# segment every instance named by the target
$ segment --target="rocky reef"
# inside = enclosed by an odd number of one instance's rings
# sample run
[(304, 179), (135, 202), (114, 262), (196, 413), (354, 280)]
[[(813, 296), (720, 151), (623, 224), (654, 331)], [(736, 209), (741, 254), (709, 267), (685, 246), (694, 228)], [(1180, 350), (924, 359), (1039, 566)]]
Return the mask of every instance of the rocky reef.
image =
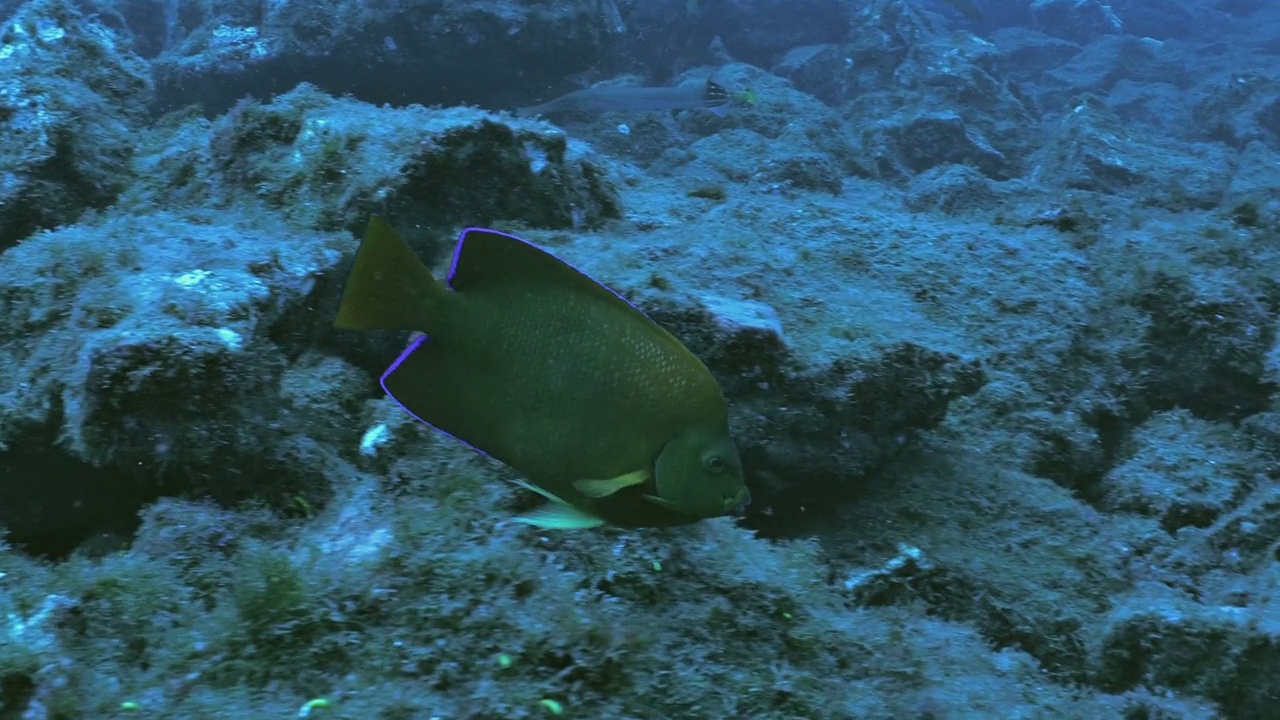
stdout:
[[(1280, 8), (1237, 0), (938, 1), (602, 0), (517, 3), (0, 0), (0, 575), (0, 719), (324, 717), (363, 718), (1129, 718), (1261, 720), (1280, 717), (1280, 544), (1280, 99)], [(410, 418), (376, 383), (409, 335), (334, 330), (335, 307), (366, 221), (384, 215), (441, 275), (459, 229), (480, 224), (514, 232), (563, 258), (637, 305), (703, 360), (722, 386), (754, 501), (743, 514), (670, 529), (547, 533), (508, 521), (540, 500), (516, 487), (514, 472)], [(511, 114), (586, 84), (703, 86), (710, 77), (730, 92), (729, 111), (602, 109), (561, 119)]]

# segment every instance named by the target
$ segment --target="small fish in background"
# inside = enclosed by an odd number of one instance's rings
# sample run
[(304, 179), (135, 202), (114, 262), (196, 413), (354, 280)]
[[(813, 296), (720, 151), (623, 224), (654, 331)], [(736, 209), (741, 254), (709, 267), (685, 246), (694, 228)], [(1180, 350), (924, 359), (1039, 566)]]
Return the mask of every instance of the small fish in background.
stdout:
[(439, 282), (384, 220), (372, 218), (343, 293), (335, 324), (338, 328), (408, 330), (422, 332), (380, 378), (385, 391), (412, 415), (515, 469), (529, 480), (520, 484), (548, 498), (548, 505), (515, 519), (537, 527), (559, 529), (584, 528), (608, 524), (624, 527), (675, 526), (732, 513), (750, 501), (737, 450), (729, 431), (726, 401), (710, 371), (674, 337), (617, 294), (552, 255), (518, 238), (491, 230), (471, 228), (461, 234), (447, 280)]
[(559, 114), (581, 112), (636, 112), (665, 110), (706, 109), (719, 116), (725, 116), (734, 98), (725, 88), (709, 78), (704, 86), (647, 87), (621, 86), (587, 88), (571, 92), (541, 105), (522, 108), (512, 111), (518, 117), (549, 116)]

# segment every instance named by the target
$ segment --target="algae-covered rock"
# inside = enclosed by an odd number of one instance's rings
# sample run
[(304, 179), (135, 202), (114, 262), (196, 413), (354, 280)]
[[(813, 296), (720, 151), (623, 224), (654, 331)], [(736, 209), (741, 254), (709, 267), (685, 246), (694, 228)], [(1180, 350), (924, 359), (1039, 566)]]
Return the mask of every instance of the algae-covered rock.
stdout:
[(475, 3), (429, 0), (398, 2), (285, 1), (262, 4), (250, 2), (210, 4), (204, 0), (174, 0), (169, 4), (168, 50), (155, 60), (159, 104), (166, 109), (201, 102), (208, 113), (221, 113), (245, 93), (266, 96), (286, 91), (301, 81), (320, 82), (329, 93), (357, 95), (373, 102), (481, 103), (496, 108), (495, 101), (515, 91), (591, 68), (626, 30), (614, 1), (574, 0), (552, 3)]
[[(0, 398), (7, 410), (0, 422), (0, 465), (10, 481), (0, 486), (0, 522), (17, 538), (72, 542), (83, 532), (128, 527), (140, 504), (159, 494), (206, 493), (229, 500), (254, 490), (258, 471), (272, 475), (266, 496), (286, 499), (301, 488), (293, 472), (313, 473), (293, 460), (310, 435), (308, 402), (292, 392), (281, 395), (290, 358), (277, 342), (278, 326), (290, 311), (313, 304), (317, 284), (355, 243), (347, 236), (297, 232), (270, 218), (234, 218), (214, 213), (180, 215), (159, 213), (139, 216), (114, 216), (36, 236), (0, 255), (0, 305), (6, 309), (0, 327), (3, 367)], [(345, 381), (346, 394), (369, 392)]]
[(108, 206), (128, 184), (136, 131), (144, 120), (152, 90), (149, 69), (114, 32), (84, 14), (70, 0), (34, 0), (21, 6), (0, 28), (0, 136), (5, 140), (0, 145), (0, 251), (34, 231), (74, 221), (85, 209)]
[(1265, 74), (1250, 72), (1237, 72), (1220, 81), (1203, 83), (1197, 90), (1193, 113), (1199, 130), (1214, 139), (1241, 148), (1255, 141), (1261, 141), (1273, 149), (1280, 148), (1280, 100), (1276, 97), (1280, 88), (1280, 80)]
[[(1036, 125), (1034, 106), (1008, 77), (998, 49), (994, 44), (966, 33), (942, 34), (907, 3), (887, 3), (883, 12), (864, 14), (862, 32), (868, 33), (852, 51), (850, 71), (858, 78), (858, 89), (848, 106), (848, 114), (855, 123), (851, 132), (861, 151), (863, 163), (884, 179), (898, 180), (947, 163), (970, 165), (991, 178), (1004, 179), (1022, 174), (1026, 157), (1041, 140), (1031, 129)], [(885, 32), (894, 35), (900, 46), (887, 53), (874, 38)]]
[(618, 200), (611, 183), (588, 147), (543, 122), (512, 119), (467, 107), (394, 109), (325, 95), (307, 84), (265, 105), (246, 99), (211, 124), (197, 117), (157, 134), (137, 162), (143, 179), (133, 190), (131, 202), (145, 205), (209, 202), (235, 203), (245, 196), (278, 210), (293, 223), (303, 228), (361, 230), (371, 213), (388, 214), (400, 223), (447, 229), (455, 224), (513, 223), (558, 229), (597, 224), (618, 214)]
[(1024, 27), (1004, 27), (992, 33), (991, 38), (999, 54), (999, 61), (1003, 71), (1019, 81), (1044, 79), (1045, 75), (1079, 53), (1082, 49), (1079, 44)]
[(1172, 533), (1184, 527), (1208, 527), (1243, 498), (1254, 487), (1265, 480), (1261, 473), (1266, 463), (1250, 452), (1240, 439), (1218, 424), (1195, 418), (1185, 411), (1174, 411), (1153, 416), (1129, 438), (1125, 453), (1128, 457), (1111, 470), (1102, 481), (1103, 504), (1107, 509), (1157, 517), (1165, 531)]
[(1224, 204), (1230, 208), (1233, 221), (1239, 226), (1258, 228), (1280, 228), (1280, 178), (1274, 170), (1280, 166), (1280, 152), (1256, 140), (1248, 143), (1237, 158), (1236, 166), (1227, 191)]
[(1086, 42), (1107, 34), (1121, 33), (1125, 24), (1108, 3), (1097, 0), (1033, 0), (1030, 7), (1035, 27), (1049, 34), (1079, 42)]
[(1209, 607), (1177, 596), (1155, 596), (1136, 593), (1110, 615), (1097, 657), (1100, 687), (1114, 692), (1146, 684), (1210, 698), (1221, 704), (1221, 717), (1232, 720), (1274, 717), (1275, 699), (1280, 692), (1280, 628), (1275, 625), (1275, 602), (1268, 607), (1245, 608), (1226, 606)]
[(1213, 282), (1208, 274), (1200, 278), (1191, 278), (1157, 269), (1137, 289), (1136, 305), (1150, 315), (1141, 357), (1134, 359), (1134, 366), (1142, 369), (1148, 377), (1143, 389), (1144, 400), (1155, 409), (1185, 408), (1208, 419), (1237, 419), (1265, 409), (1280, 379), (1269, 374), (1266, 360), (1276, 338), (1275, 315), (1264, 298), (1250, 291), (1244, 283)]
[[(1110, 35), (1087, 45), (1077, 54), (1048, 71), (1043, 81), (1046, 96), (1054, 107), (1070, 103), (1071, 99), (1083, 93), (1107, 94), (1121, 82), (1128, 81), (1148, 85), (1166, 83), (1178, 88), (1186, 87), (1194, 77), (1185, 58), (1159, 41), (1130, 35)], [(1190, 104), (1184, 98), (1183, 105)]]
[(1222, 147), (1206, 144), (1178, 147), (1150, 141), (1131, 131), (1095, 97), (1085, 97), (1075, 104), (1054, 129), (1050, 141), (1037, 154), (1038, 165), (1033, 174), (1039, 180), (1068, 188), (1135, 197), (1142, 203), (1178, 210), (1192, 208), (1203, 209), (1217, 206), (1230, 180), (1230, 167)]
[(997, 184), (976, 170), (964, 165), (947, 164), (931, 168), (912, 179), (904, 198), (904, 206), (915, 212), (936, 211), (951, 215), (959, 215), (976, 212), (986, 212), (1002, 204), (1005, 192)]

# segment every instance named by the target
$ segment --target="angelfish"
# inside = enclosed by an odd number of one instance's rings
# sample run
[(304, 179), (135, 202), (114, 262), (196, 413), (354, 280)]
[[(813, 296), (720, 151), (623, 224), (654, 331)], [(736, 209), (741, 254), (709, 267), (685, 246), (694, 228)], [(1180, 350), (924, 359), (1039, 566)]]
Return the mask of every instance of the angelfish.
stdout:
[(380, 378), (383, 389), (411, 415), (513, 468), (525, 477), (524, 486), (545, 496), (550, 502), (516, 520), (544, 528), (582, 528), (608, 524), (625, 527), (672, 526), (728, 514), (750, 501), (737, 450), (729, 431), (726, 400), (708, 368), (679, 341), (619, 295), (553, 255), (509, 234), (474, 227), (461, 232), (447, 279), (439, 282), (384, 219), (373, 217), (357, 253), (334, 324), (339, 328), (407, 330), (420, 332)]

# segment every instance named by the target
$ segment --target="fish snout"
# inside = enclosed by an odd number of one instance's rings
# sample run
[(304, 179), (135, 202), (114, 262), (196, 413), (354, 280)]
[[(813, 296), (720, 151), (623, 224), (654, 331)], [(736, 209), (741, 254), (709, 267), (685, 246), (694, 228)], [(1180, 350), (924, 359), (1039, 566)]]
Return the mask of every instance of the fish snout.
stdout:
[(750, 490), (744, 486), (736, 493), (724, 496), (724, 506), (727, 514), (739, 515), (743, 514), (750, 503), (751, 499)]

